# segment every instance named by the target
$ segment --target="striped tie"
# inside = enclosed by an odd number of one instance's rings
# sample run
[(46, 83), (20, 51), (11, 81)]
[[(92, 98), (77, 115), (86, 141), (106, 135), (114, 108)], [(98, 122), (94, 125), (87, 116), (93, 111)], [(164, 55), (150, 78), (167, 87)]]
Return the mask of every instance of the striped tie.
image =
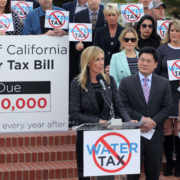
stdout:
[(147, 85), (148, 78), (143, 78), (144, 83), (143, 84), (143, 88), (142, 86), (144, 95), (146, 102), (147, 104), (148, 102), (150, 91), (148, 84)]
[(96, 22), (96, 12), (93, 12), (92, 14), (93, 16), (91, 20), (93, 32), (95, 30)]

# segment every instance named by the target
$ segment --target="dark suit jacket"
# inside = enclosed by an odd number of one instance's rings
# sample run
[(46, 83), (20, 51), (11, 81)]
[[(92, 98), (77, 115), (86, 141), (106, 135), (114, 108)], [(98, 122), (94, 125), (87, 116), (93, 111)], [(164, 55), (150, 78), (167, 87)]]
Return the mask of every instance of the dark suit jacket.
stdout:
[[(83, 10), (75, 14), (75, 23), (90, 23), (89, 15), (89, 11), (90, 10), (87, 9)], [(97, 29), (98, 28), (99, 28), (105, 25), (105, 23), (106, 23), (104, 18), (103, 9), (101, 8), (99, 9), (98, 20), (96, 24), (95, 30), (92, 36), (93, 39), (95, 32)], [(93, 45), (93, 40), (92, 38), (92, 42), (83, 42), (84, 46), (84, 50), (87, 46), (88, 47)], [(79, 42), (75, 43), (75, 46), (77, 43)]]
[(119, 40), (118, 39), (121, 33), (125, 28), (121, 26), (118, 23), (118, 26), (114, 40), (113, 48), (111, 45), (111, 40), (110, 36), (109, 29), (108, 25), (105, 26), (97, 29), (95, 33), (94, 41), (93, 45), (98, 46), (104, 50), (105, 56), (105, 66), (109, 65), (110, 63), (110, 59), (111, 61), (112, 54), (117, 53), (119, 52), (120, 44)]
[[(70, 119), (73, 121), (77, 121), (80, 123), (78, 124), (87, 123), (98, 123), (100, 119), (107, 120), (111, 120), (110, 109), (106, 103), (105, 101), (103, 107), (101, 114), (99, 111), (98, 106), (93, 86), (92, 85), (90, 78), (89, 77), (86, 86), (87, 90), (86, 91), (82, 89), (77, 80), (78, 79), (74, 79), (71, 83), (70, 96)], [(105, 83), (107, 94), (109, 98), (109, 102), (113, 103), (114, 106), (125, 121), (129, 121), (131, 120), (129, 116), (125, 110), (119, 96), (114, 78), (110, 75), (110, 84)]]
[[(69, 17), (70, 23), (73, 23), (75, 12), (77, 1), (78, 0), (74, 0), (74, 1), (67, 3), (63, 4), (62, 7), (64, 9), (67, 11), (69, 11)], [(100, 4), (100, 8), (104, 9), (104, 6)]]
[(155, 131), (155, 132), (150, 142), (156, 143), (165, 141), (164, 140), (164, 133), (163, 126), (166, 119), (167, 119), (171, 112), (172, 104), (172, 99), (170, 87), (168, 80), (162, 77), (155, 74), (152, 74), (152, 81), (148, 104), (146, 104), (141, 84), (138, 73), (135, 74), (130, 76), (122, 79), (119, 88), (119, 92), (122, 102), (131, 118), (132, 119), (140, 121), (142, 117), (142, 116), (147, 117), (149, 117), (155, 121), (157, 125)]

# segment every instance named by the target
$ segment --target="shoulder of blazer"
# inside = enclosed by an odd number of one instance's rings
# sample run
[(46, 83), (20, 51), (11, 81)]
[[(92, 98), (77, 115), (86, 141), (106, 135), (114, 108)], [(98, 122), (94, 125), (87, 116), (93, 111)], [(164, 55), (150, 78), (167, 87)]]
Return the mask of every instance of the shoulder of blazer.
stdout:
[(65, 7), (69, 9), (77, 4), (77, 0), (67, 3), (65, 3), (61, 6), (64, 7)]
[(76, 13), (75, 16), (78, 18), (82, 19), (84, 16), (84, 15), (88, 15), (89, 18), (89, 13), (88, 9), (88, 8), (81, 11)]

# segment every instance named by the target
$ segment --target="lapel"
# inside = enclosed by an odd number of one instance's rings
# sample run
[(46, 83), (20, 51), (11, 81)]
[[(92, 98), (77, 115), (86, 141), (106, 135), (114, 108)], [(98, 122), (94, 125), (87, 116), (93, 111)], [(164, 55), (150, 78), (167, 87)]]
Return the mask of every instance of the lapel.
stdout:
[(98, 20), (96, 24), (95, 30), (98, 28), (103, 26), (103, 22), (105, 24), (104, 16), (102, 8), (101, 9), (99, 5), (99, 9)]
[(110, 37), (109, 28), (107, 24), (104, 28), (103, 37), (103, 39), (104, 37), (106, 41), (108, 46), (111, 47), (111, 43), (110, 45), (111, 41)]
[(74, 19), (75, 12), (77, 1), (78, 0), (76, 0), (72, 2), (70, 12), (70, 22), (73, 23)]
[[(131, 74), (127, 60), (126, 54), (124, 49), (123, 51), (120, 52), (121, 58), (120, 56), (120, 60), (122, 64), (123, 65), (125, 70), (127, 73), (127, 74), (131, 75)], [(122, 69), (122, 68), (121, 67), (121, 69)]]
[(98, 106), (95, 94), (94, 89), (91, 82), (90, 78), (88, 75), (88, 80), (86, 84), (87, 91), (86, 92), (87, 95), (90, 100), (98, 112), (99, 112), (98, 107)]
[(86, 23), (90, 23), (89, 15), (89, 11), (88, 8), (82, 12), (85, 12), (83, 13), (83, 17), (81, 18), (83, 18), (83, 22)]
[(120, 35), (122, 30), (120, 29), (122, 28), (119, 24), (118, 22), (118, 26), (114, 40), (114, 43), (112, 49), (113, 50), (116, 46), (119, 41), (119, 39), (118, 41), (119, 35)]
[(153, 98), (153, 96), (156, 90), (157, 87), (158, 89), (158, 85), (157, 76), (152, 73), (152, 79), (150, 93), (148, 103), (149, 104)]
[(139, 94), (144, 103), (147, 104), (145, 100), (144, 94), (142, 88), (139, 76), (138, 71), (135, 75), (134, 73), (134, 81), (133, 82), (137, 90), (137, 91)]

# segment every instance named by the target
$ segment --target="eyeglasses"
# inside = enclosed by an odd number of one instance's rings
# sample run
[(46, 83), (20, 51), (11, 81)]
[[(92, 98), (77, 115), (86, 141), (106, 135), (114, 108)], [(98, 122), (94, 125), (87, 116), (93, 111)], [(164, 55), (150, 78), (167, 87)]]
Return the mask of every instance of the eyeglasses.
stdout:
[(153, 24), (148, 24), (150, 25), (145, 24), (141, 24), (142, 28), (146, 28), (148, 26), (149, 29), (153, 28)]
[(123, 38), (123, 39), (126, 43), (130, 41), (134, 43), (135, 41), (136, 43), (136, 38)]

